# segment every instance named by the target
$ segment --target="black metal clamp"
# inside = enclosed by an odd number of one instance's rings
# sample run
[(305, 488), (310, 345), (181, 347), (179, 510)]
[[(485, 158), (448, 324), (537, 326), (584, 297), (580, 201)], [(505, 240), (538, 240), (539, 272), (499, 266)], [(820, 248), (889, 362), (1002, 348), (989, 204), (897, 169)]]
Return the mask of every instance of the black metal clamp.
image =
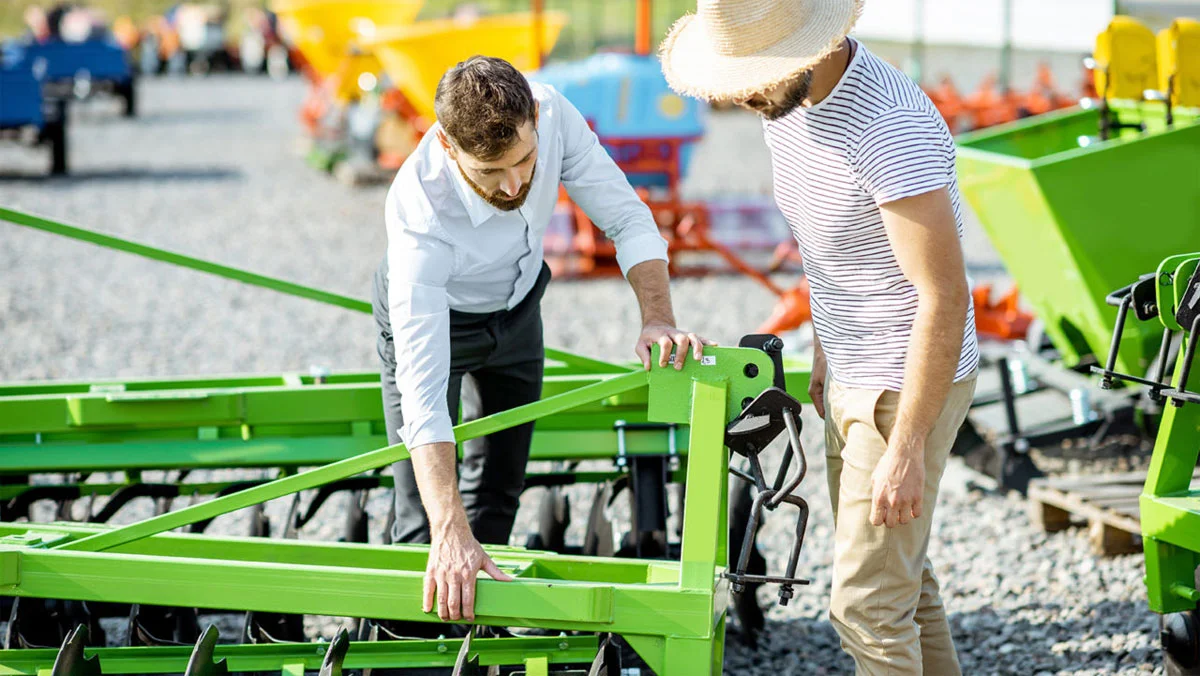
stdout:
[[(772, 387), (759, 394), (726, 428), (725, 442), (731, 451), (747, 458), (750, 465), (750, 474), (732, 467), (729, 473), (751, 485), (755, 492), (748, 523), (737, 563), (733, 570), (723, 575), (731, 581), (732, 592), (741, 593), (748, 584), (780, 584), (780, 604), (785, 606), (794, 595), (794, 586), (810, 584), (809, 580), (796, 578), (795, 574), (806, 530), (809, 510), (806, 500), (792, 493), (804, 479), (807, 471), (807, 464), (799, 436), (801, 426), (799, 418), (801, 407), (798, 401), (780, 387)], [(792, 504), (798, 511), (794, 541), (784, 576), (747, 574), (754, 542), (765, 511), (772, 511), (784, 503)], [(789, 443), (773, 483), (768, 486), (759, 454), (786, 429)], [(799, 469), (789, 482), (787, 476), (794, 457)]]
[(1193, 275), (1178, 308), (1173, 308), (1176, 320), (1192, 338), (1188, 343), (1179, 375), (1179, 387), (1172, 387), (1167, 376), (1172, 345), (1175, 335), (1171, 330), (1165, 329), (1157, 358), (1157, 372), (1159, 379), (1155, 380), (1117, 372), (1115, 368), (1128, 311), (1132, 307), (1139, 322), (1157, 318), (1162, 310), (1156, 303), (1157, 274), (1153, 273), (1142, 275), (1137, 282), (1113, 292), (1106, 297), (1106, 303), (1119, 308), (1106, 365), (1102, 368), (1093, 366), (1091, 371), (1102, 376), (1100, 387), (1110, 390), (1116, 380), (1136, 383), (1147, 387), (1149, 398), (1157, 403), (1169, 398), (1173, 406), (1179, 407), (1186, 403), (1200, 403), (1200, 393), (1187, 391), (1190, 368), (1195, 356), (1197, 339), (1200, 335), (1200, 268)]

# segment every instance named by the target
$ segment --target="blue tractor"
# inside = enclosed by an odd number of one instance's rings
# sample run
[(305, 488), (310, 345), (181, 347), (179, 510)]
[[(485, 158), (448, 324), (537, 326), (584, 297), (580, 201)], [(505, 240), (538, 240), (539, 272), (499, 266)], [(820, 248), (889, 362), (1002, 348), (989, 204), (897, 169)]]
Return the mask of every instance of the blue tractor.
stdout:
[(35, 73), (34, 64), (22, 50), (0, 50), (0, 138), (12, 138), (31, 145), (49, 145), (51, 154), (51, 175), (63, 175), (67, 173), (67, 120), (65, 99), (48, 99), (44, 97), (41, 82)]
[(110, 35), (93, 36), (83, 42), (70, 42), (55, 38), (42, 42), (24, 41), (12, 47), (23, 51), (34, 66), (36, 76), (43, 82), (46, 96), (54, 98), (85, 98), (98, 91), (106, 91), (121, 99), (123, 114), (128, 117), (136, 116), (136, 80), (126, 52)]

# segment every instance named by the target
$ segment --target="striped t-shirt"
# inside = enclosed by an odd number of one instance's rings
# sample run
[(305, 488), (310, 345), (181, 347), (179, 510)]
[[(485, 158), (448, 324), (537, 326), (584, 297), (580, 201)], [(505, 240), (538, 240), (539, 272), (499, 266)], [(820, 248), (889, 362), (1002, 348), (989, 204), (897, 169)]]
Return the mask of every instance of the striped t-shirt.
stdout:
[[(963, 232), (962, 206), (955, 173), (955, 146), (951, 133), (930, 100), (908, 77), (855, 42), (855, 52), (841, 80), (827, 97), (809, 108), (799, 107), (781, 119), (764, 122), (766, 143), (772, 155), (775, 199), (797, 238), (810, 285), (813, 322), (834, 380), (846, 386), (899, 391), (903, 383), (905, 361), (917, 308), (917, 293), (898, 265), (884, 227), (879, 205), (946, 187), (951, 197), (960, 240)], [(963, 344), (955, 381), (968, 376), (979, 364), (973, 308), (968, 307), (963, 332)]]

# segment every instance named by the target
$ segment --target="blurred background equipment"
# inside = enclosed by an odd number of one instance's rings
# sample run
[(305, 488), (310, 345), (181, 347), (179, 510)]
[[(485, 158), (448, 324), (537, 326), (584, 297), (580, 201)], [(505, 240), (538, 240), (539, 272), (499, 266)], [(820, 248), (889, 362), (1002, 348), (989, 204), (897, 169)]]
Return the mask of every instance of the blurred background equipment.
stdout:
[(49, 170), (50, 175), (61, 175), (68, 172), (67, 142), (67, 109), (65, 99), (47, 100), (43, 93), (41, 81), (35, 73), (34, 65), (27, 51), (15, 45), (6, 45), (0, 53), (0, 140), (10, 140), (30, 146), (47, 146), (50, 155)]
[[(1117, 442), (1130, 452), (1142, 449), (1155, 432), (1162, 406), (1138, 387), (1093, 393), (1090, 369), (1107, 357), (1107, 367), (1154, 381), (1165, 379), (1163, 355), (1179, 351), (1154, 324), (1130, 324), (1113, 343), (1113, 326), (1125, 317), (1104, 301), (1109, 292), (1156, 265), (1166, 255), (1195, 246), (1200, 237), (1195, 207), (1200, 197), (1196, 168), (1200, 152), (1200, 99), (1188, 85), (1199, 75), (1197, 41), (1186, 39), (1196, 22), (1180, 21), (1162, 31), (1165, 58), (1156, 61), (1156, 39), (1150, 29), (1131, 17), (1118, 16), (1099, 35), (1089, 65), (1094, 71), (1099, 99), (1085, 99), (1082, 106), (963, 136), (957, 140), (961, 189), (1038, 319), (1030, 329), (1027, 350), (997, 360), (1001, 379), (1008, 382), (1001, 397), (1005, 417), (994, 425), (997, 440), (993, 471), (1023, 486), (1037, 471), (1027, 465), (1027, 451), (1073, 439), (1085, 441), (1092, 449)], [(1061, 397), (1074, 402), (1063, 418), (1047, 417), (1047, 411), (1064, 411), (1064, 407), (1047, 407), (1044, 399), (1020, 410), (1033, 420), (1019, 423), (1015, 398), (1055, 389)], [(1144, 314), (1155, 307), (1152, 297), (1135, 309)], [(1152, 89), (1162, 81), (1174, 87), (1169, 94)], [(1136, 227), (1136, 245), (1131, 245), (1131, 227)]]

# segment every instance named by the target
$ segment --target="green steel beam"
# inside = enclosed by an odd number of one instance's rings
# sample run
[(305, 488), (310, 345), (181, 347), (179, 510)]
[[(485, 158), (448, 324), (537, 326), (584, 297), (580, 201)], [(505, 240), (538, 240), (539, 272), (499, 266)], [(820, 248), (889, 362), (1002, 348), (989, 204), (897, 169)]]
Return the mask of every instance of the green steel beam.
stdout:
[[(471, 654), (478, 654), (481, 666), (528, 664), (527, 660), (541, 660), (543, 664), (586, 664), (592, 661), (598, 649), (596, 636), (563, 636), (557, 637), (476, 638), (471, 641)], [(462, 639), (436, 639), (372, 642), (351, 642), (342, 665), (346, 669), (436, 667), (452, 668), (462, 644)], [(214, 661), (225, 659), (230, 672), (281, 671), (286, 665), (300, 665), (307, 671), (317, 671), (321, 666), (329, 643), (287, 643), (256, 645), (218, 645), (214, 652)], [(84, 658), (97, 657), (103, 674), (178, 674), (184, 672), (193, 648), (189, 647), (147, 647), (85, 648)], [(39, 672), (51, 670), (58, 653), (58, 649), (27, 649), (23, 650), (0, 650), (0, 676), (38, 676)]]
[(0, 220), (116, 250), (264, 288), (368, 314), (373, 310), (368, 302), (265, 276), (163, 249), (153, 247), (117, 237), (92, 231), (0, 206)]
[[(421, 545), (395, 544), (389, 546), (251, 537), (197, 535), (182, 533), (164, 533), (115, 547), (110, 553), (147, 557), (196, 560), (232, 558), (245, 563), (293, 564), (335, 568), (348, 567), (386, 571), (407, 570), (424, 570), (429, 547)], [(546, 580), (576, 580), (625, 584), (678, 582), (679, 564), (673, 561), (571, 556), (520, 548), (488, 545), (487, 549), (515, 575)], [(58, 543), (114, 530), (111, 526), (73, 522), (38, 524), (0, 522), (0, 541), (6, 547), (20, 546), (44, 549)], [(604, 564), (600, 569), (591, 565), (598, 562)]]
[[(369, 315), (373, 310), (370, 302), (251, 272), (136, 242), (126, 239), (81, 228), (43, 217), (0, 206), (0, 220), (159, 261), (286, 294), (320, 302)], [(546, 349), (546, 357), (587, 372), (598, 373), (626, 373), (630, 368), (555, 349)]]
[[(237, 558), (237, 552), (226, 552), (219, 558), (189, 558), (6, 547), (0, 549), (0, 570), (17, 563), (16, 583), (0, 584), (0, 593), (13, 596), (269, 612), (439, 622), (436, 613), (422, 613), (424, 564), (404, 569), (365, 568), (356, 562), (342, 566), (295, 563), (297, 556), (289, 556), (286, 563), (248, 561)], [(527, 578), (525, 571), (533, 568), (527, 560), (508, 558), (505, 551), (488, 548), (497, 565), (517, 578), (508, 583), (482, 578), (477, 583), (476, 620), (477, 624), (602, 632), (610, 631), (711, 638), (713, 627), (714, 589), (681, 589), (677, 583), (616, 583), (605, 581), (606, 561), (587, 560), (588, 580)], [(715, 580), (719, 570), (712, 568), (709, 579)]]
[[(388, 440), (381, 434), (363, 437), (327, 436), (308, 438), (227, 439), (199, 440), (147, 439), (105, 442), (60, 442), (53, 444), (0, 444), (0, 474), (60, 473), (147, 470), (296, 467), (324, 465), (384, 447)], [(539, 430), (536, 426), (530, 458), (534, 461), (612, 459), (617, 457), (617, 434), (611, 430)], [(627, 454), (632, 455), (653, 455), (666, 453), (666, 437), (644, 432), (627, 434)], [(677, 430), (679, 455), (687, 455), (687, 429)]]

